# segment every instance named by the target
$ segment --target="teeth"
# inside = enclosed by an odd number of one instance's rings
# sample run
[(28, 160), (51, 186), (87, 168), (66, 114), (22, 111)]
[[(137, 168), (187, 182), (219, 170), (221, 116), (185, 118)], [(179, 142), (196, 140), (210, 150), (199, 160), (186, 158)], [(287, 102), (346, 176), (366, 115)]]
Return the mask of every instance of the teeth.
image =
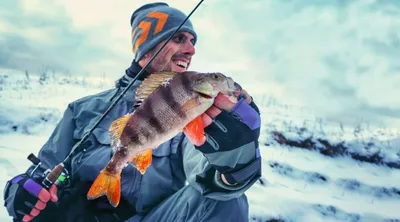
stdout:
[(185, 62), (181, 61), (177, 61), (176, 64), (177, 65), (183, 68), (186, 68), (188, 64)]

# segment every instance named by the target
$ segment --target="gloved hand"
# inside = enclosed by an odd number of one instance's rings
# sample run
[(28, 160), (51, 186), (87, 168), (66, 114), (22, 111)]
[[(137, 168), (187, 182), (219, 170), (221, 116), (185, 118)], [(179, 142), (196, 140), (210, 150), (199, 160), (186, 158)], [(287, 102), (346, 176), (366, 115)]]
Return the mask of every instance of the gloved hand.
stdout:
[[(132, 205), (122, 196), (118, 207), (113, 207), (109, 202), (106, 196), (102, 196), (96, 199), (92, 200), (87, 200), (87, 193), (90, 188), (93, 182), (91, 181), (78, 180), (74, 185), (63, 190), (64, 195), (60, 197), (59, 206), (60, 211), (67, 215), (61, 215), (65, 218), (65, 221), (83, 221), (87, 222), (104, 221), (114, 221), (112, 222), (126, 221), (135, 215), (136, 211), (133, 205)], [(75, 212), (72, 214), (68, 212)]]
[(195, 147), (202, 152), (212, 166), (223, 175), (223, 178), (231, 185), (244, 181), (259, 171), (261, 167), (260, 157), (258, 144), (258, 140), (260, 133), (260, 113), (258, 108), (247, 93), (244, 90), (236, 104), (229, 101), (226, 97), (218, 96), (215, 101), (214, 107), (207, 111), (203, 119), (208, 126), (205, 128), (206, 142), (200, 146)]
[(41, 211), (45, 209), (49, 201), (56, 202), (58, 201), (57, 194), (57, 188), (54, 184), (48, 191), (40, 185), (40, 183), (31, 178), (26, 174), (21, 174), (8, 181), (4, 192), (5, 205), (10, 216), (19, 221), (30, 221), (41, 213)]

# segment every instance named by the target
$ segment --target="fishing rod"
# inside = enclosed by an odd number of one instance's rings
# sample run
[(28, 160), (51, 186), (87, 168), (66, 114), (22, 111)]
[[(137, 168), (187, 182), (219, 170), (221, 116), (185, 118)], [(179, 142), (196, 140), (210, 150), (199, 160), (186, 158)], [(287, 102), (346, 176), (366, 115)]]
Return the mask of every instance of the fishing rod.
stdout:
[[(96, 128), (115, 106), (120, 99), (124, 96), (129, 89), (140, 76), (143, 75), (144, 71), (147, 67), (155, 58), (179, 30), (202, 3), (205, 0), (201, 0), (192, 10), (181, 23), (165, 42), (150, 59), (145, 65), (130, 82), (127, 86), (102, 115), (98, 120), (83, 137), (82, 139), (75, 144), (70, 152), (65, 158), (62, 162), (57, 165), (51, 170), (46, 170), (44, 174), (46, 175), (42, 182), (42, 185), (49, 189), (55, 182), (57, 185), (63, 183), (68, 176), (68, 172), (65, 168), (65, 166), (70, 159), (75, 153), (80, 152), (82, 148), (82, 144), (86, 141)], [(41, 164), (40, 160), (32, 153), (27, 158), (36, 166), (35, 169)]]

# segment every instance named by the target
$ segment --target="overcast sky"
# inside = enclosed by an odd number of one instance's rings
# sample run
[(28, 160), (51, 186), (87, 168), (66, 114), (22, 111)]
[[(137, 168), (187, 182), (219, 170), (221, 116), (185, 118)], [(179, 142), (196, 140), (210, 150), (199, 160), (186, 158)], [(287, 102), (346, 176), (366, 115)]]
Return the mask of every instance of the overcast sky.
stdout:
[[(374, 1), (370, 0), (311, 0), (293, 1), (271, 0), (266, 1), (256, 0), (242, 1), (220, 0), (206, 0), (191, 17), (199, 36), (199, 41), (196, 47), (197, 53), (190, 68), (201, 71), (220, 71), (231, 75), (253, 94), (262, 93), (274, 96), (284, 103), (303, 105), (321, 112), (327, 118), (352, 124), (362, 119), (377, 124), (382, 123), (398, 127), (400, 116), (400, 2), (389, 0)], [(80, 75), (93, 75), (106, 73), (111, 78), (119, 78), (132, 60), (130, 37), (131, 28), (129, 22), (131, 14), (137, 7), (149, 1), (118, 0), (114, 2), (93, 0), (5, 0), (0, 3), (0, 67), (34, 70), (39, 70), (45, 67)], [(189, 14), (198, 1), (191, 0), (165, 1)]]

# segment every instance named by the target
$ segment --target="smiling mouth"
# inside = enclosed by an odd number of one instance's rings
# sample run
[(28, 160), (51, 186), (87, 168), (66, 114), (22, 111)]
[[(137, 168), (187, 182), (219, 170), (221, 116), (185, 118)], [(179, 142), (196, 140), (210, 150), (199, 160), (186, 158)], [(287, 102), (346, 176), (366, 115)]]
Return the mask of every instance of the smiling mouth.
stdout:
[(174, 61), (174, 64), (182, 68), (186, 69), (188, 67), (188, 63), (180, 60), (176, 61)]

